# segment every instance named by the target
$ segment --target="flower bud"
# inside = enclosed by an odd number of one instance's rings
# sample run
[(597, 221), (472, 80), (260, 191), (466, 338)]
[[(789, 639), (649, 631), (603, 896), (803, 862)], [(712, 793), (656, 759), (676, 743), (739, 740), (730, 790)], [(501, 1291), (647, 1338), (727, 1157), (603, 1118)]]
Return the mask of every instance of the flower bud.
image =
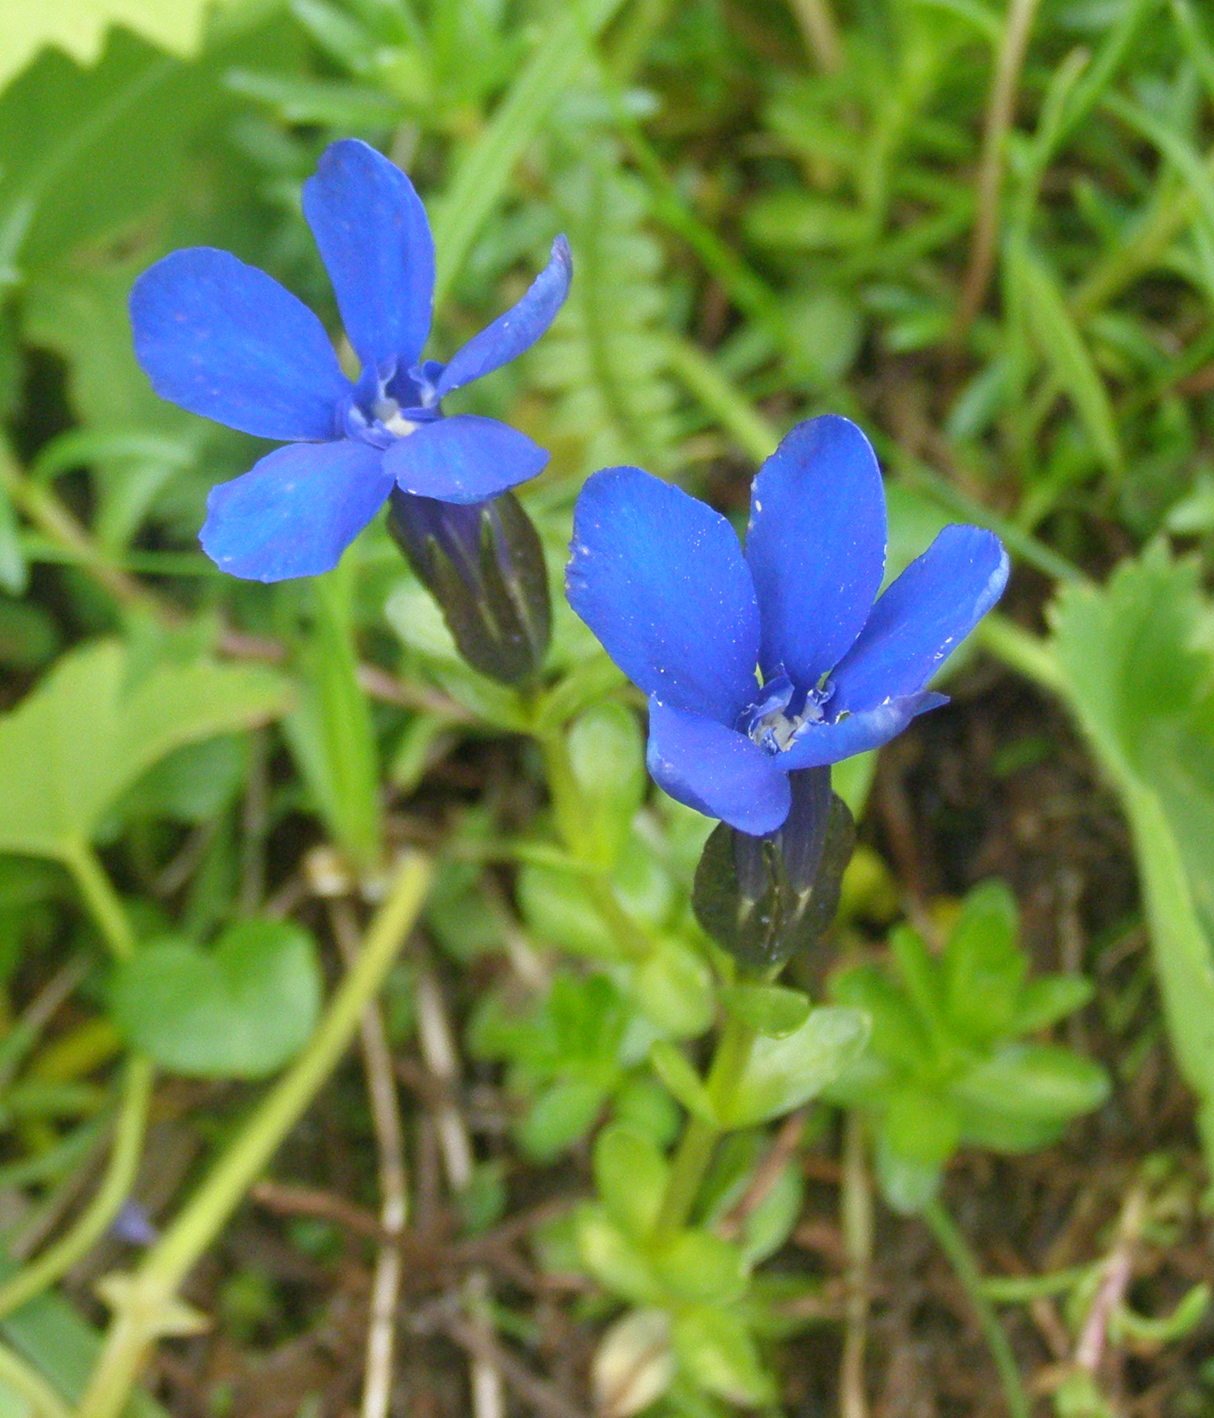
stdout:
[(550, 634), (551, 613), (546, 568), (538, 533), (515, 497), (508, 492), (483, 503), (456, 504), (396, 491), (389, 498), (388, 529), (418, 577), (433, 595), (461, 654), (474, 668), (494, 679), (511, 685), (535, 676), (542, 665)]
[(721, 822), (709, 837), (696, 872), (692, 904), (700, 925), (717, 943), (747, 969), (764, 971), (782, 964), (795, 950), (813, 944), (828, 926), (837, 908), (843, 872), (854, 846), (854, 825), (848, 807), (831, 791), (829, 767), (800, 770), (789, 774), (793, 805), (781, 829), (764, 837), (749, 836)]

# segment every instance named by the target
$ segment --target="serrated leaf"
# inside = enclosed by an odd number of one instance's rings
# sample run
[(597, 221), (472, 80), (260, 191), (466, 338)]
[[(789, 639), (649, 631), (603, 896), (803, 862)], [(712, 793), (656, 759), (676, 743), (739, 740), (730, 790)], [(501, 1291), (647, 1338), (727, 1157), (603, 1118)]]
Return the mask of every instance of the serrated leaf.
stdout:
[(1199, 1118), (1207, 1159), (1214, 1159), (1214, 772), (1214, 654), (1211, 649), (1212, 609), (1200, 592), (1200, 569), (1194, 561), (1175, 561), (1159, 543), (1137, 560), (1122, 562), (1103, 589), (1084, 584), (1065, 588), (1053, 608), (1053, 649), (1067, 697), (1107, 771), (1119, 789), (1131, 825), (1172, 1045), (1182, 1072), (1202, 1101)]
[(0, 781), (4, 782), (5, 810), (0, 816), (0, 850), (60, 858), (91, 837), (105, 811), (150, 767), (178, 747), (264, 722), (283, 713), (289, 702), (289, 684), (281, 675), (263, 667), (229, 666), (203, 661), (188, 665), (163, 664), (132, 682), (130, 654), (121, 642), (108, 640), (91, 643), (63, 657), (34, 691), (0, 722)]
[(211, 6), (210, 0), (12, 0), (0, 9), (0, 88), (45, 46), (53, 46), (70, 54), (82, 66), (98, 61), (110, 26), (119, 26), (139, 34), (163, 49), (187, 58), (197, 53), (201, 45), (205, 17)]

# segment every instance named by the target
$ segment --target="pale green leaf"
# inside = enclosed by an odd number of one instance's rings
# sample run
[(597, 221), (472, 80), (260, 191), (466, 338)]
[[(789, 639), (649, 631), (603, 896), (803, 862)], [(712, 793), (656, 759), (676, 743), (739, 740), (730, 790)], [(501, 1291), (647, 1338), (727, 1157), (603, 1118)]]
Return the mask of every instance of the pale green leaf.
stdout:
[(177, 747), (270, 720), (287, 708), (288, 685), (281, 675), (263, 667), (225, 666), (203, 660), (189, 665), (163, 664), (134, 680), (130, 654), (120, 641), (105, 640), (89, 644), (63, 657), (47, 677), (15, 710), (0, 719), (0, 779), (4, 784), (5, 811), (0, 817), (0, 850), (59, 858), (90, 838), (106, 809), (150, 767)]

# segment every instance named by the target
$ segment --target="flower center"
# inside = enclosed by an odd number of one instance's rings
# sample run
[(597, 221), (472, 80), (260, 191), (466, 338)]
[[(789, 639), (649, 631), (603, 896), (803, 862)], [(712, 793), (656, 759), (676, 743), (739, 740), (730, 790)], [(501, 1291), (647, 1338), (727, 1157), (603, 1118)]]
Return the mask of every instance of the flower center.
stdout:
[(757, 698), (743, 712), (736, 727), (767, 752), (773, 755), (788, 749), (806, 725), (822, 721), (825, 716), (824, 707), (833, 694), (833, 686), (829, 683), (802, 693), (785, 674), (779, 674), (763, 685)]
[(340, 417), (345, 436), (382, 448), (417, 431), (421, 426), (443, 416), (429, 366), (407, 371), (398, 370), (394, 363), (381, 367), (364, 369), (352, 398)]

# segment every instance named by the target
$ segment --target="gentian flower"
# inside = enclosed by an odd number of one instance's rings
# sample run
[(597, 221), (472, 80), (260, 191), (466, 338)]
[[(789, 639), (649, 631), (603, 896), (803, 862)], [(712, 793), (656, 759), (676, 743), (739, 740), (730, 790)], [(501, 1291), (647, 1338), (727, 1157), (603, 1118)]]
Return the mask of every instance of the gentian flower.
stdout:
[(745, 555), (726, 519), (678, 489), (630, 466), (604, 470), (591, 476), (578, 499), (567, 583), (569, 601), (626, 675), (649, 696), (648, 770), (670, 796), (751, 836), (779, 830), (789, 813), (791, 772), (828, 765), (888, 742), (916, 716), (947, 701), (925, 687), (933, 671), (999, 598), (1006, 581), (1009, 562), (997, 537), (974, 526), (952, 525), (876, 599), (885, 572), (886, 516), (880, 471), (870, 443), (852, 422), (828, 415), (797, 425), (762, 467), (754, 482)]
[(394, 489), (451, 503), (480, 503), (538, 474), (549, 456), (525, 435), (494, 419), (467, 415), (443, 416), (443, 398), (513, 359), (545, 333), (566, 297), (571, 271), (569, 248), (563, 236), (553, 242), (551, 260), (518, 303), (468, 342), (446, 365), (420, 357), (432, 323), (434, 246), (423, 206), (407, 176), (389, 160), (359, 140), (332, 143), (303, 189), (303, 209), (331, 279), (347, 335), (363, 367), (356, 384), (347, 379), (319, 319), (271, 277), (222, 250), (204, 247), (175, 251), (142, 274), (131, 293), (136, 355), (159, 395), (191, 411), (252, 435), (285, 442), (246, 474), (212, 489), (200, 541), (218, 567), (240, 577), (269, 581), (327, 572)]

